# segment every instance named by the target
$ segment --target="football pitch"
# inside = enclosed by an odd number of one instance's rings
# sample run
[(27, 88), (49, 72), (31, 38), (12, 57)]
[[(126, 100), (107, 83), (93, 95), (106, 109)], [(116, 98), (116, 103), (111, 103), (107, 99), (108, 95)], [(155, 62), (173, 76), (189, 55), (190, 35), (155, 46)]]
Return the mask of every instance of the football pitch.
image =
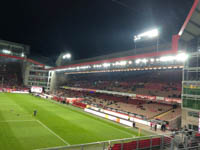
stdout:
[[(56, 103), (26, 94), (22, 94), (0, 93), (0, 150), (30, 150), (48, 148), (80, 144), (103, 141), (126, 138), (135, 137), (138, 135), (138, 131), (131, 128), (126, 128), (126, 127), (104, 119), (85, 113), (81, 109)], [(35, 118), (33, 115), (33, 110), (37, 110), (37, 115)], [(147, 135), (148, 133), (142, 131), (141, 135)]]

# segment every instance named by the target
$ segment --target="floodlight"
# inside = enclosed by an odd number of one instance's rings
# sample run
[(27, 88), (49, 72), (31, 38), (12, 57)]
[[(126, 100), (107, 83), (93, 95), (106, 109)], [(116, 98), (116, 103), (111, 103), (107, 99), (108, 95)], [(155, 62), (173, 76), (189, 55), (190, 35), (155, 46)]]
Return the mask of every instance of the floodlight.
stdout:
[(173, 56), (164, 56), (160, 58), (160, 61), (164, 62), (171, 61), (172, 61), (176, 58)]
[(144, 63), (147, 63), (148, 61), (148, 60), (144, 58), (145, 59), (142, 59), (143, 64)]
[(161, 59), (157, 58), (156, 61), (159, 62), (160, 60)]
[(155, 61), (154, 58), (151, 58), (150, 61), (153, 62)]
[(9, 50), (3, 49), (2, 52), (6, 54), (11, 54), (11, 51)]
[(177, 55), (176, 58), (177, 61), (182, 61), (183, 62), (187, 60), (189, 56), (187, 56), (189, 55), (185, 53), (181, 53)]
[(68, 54), (63, 55), (63, 59), (70, 59), (71, 58), (71, 54), (70, 53), (66, 53)]
[(104, 62), (103, 67), (110, 67), (110, 63), (105, 63)]
[(122, 66), (127, 64), (127, 62), (125, 61), (120, 61), (120, 65), (122, 65)]
[(138, 35), (134, 36), (134, 41), (137, 41), (141, 39), (146, 37), (147, 38), (153, 38), (158, 36), (159, 34), (159, 33), (158, 29), (155, 29), (148, 31)]
[(141, 59), (138, 59), (135, 61), (137, 65), (138, 64), (141, 62)]
[(24, 57), (25, 56), (23, 52), (21, 55), (21, 57)]

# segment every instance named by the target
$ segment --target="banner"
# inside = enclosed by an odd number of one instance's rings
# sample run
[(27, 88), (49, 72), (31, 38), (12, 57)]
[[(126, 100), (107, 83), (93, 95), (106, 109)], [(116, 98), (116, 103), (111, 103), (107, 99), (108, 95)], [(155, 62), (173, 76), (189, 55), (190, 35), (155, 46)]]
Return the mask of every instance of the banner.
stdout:
[(175, 98), (168, 98), (166, 96), (164, 100), (167, 102), (170, 102), (181, 103), (181, 99)]
[(31, 92), (34, 93), (42, 93), (43, 92), (43, 88), (41, 87), (36, 86), (32, 86), (31, 88)]

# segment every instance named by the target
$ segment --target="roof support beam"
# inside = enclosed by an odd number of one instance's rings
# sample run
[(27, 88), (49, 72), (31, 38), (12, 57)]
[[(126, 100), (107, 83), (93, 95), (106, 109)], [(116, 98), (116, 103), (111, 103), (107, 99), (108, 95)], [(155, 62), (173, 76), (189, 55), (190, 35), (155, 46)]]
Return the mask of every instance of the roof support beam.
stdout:
[(197, 8), (195, 11), (200, 14), (200, 10)]
[(185, 32), (189, 34), (195, 38), (197, 36), (195, 35), (186, 29), (185, 29), (184, 33)]
[(193, 24), (193, 25), (198, 27), (199, 28), (200, 28), (200, 24), (195, 23), (194, 21), (190, 20), (190, 23)]

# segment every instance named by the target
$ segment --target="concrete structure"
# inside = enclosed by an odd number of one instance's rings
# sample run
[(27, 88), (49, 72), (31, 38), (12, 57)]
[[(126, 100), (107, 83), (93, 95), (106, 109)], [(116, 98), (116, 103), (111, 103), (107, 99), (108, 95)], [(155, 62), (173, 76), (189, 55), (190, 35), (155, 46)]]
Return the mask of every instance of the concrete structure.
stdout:
[(23, 57), (27, 57), (27, 56), (30, 52), (30, 47), (27, 45), (22, 44), (8, 41), (2, 40), (0, 40), (0, 54), (8, 54), (14, 56)]
[(23, 68), (23, 77), (24, 85), (29, 86), (27, 87), (36, 86), (43, 87), (45, 91), (49, 91), (50, 90), (50, 86), (52, 79), (51, 81), (52, 75), (52, 73), (48, 70), (44, 69), (44, 67), (27, 62), (26, 62)]
[(186, 127), (191, 129), (198, 130), (200, 131), (200, 2), (199, 0), (195, 0), (192, 8), (179, 34), (181, 36), (180, 40), (187, 49), (187, 52), (191, 54), (190, 55), (188, 60), (185, 64), (183, 71), (182, 93), (182, 127)]
[(184, 67), (183, 76), (182, 89), (182, 126), (185, 127), (185, 126), (189, 128), (190, 129), (199, 130), (200, 125), (199, 121), (200, 115), (200, 52), (190, 54), (189, 60), (186, 63)]

